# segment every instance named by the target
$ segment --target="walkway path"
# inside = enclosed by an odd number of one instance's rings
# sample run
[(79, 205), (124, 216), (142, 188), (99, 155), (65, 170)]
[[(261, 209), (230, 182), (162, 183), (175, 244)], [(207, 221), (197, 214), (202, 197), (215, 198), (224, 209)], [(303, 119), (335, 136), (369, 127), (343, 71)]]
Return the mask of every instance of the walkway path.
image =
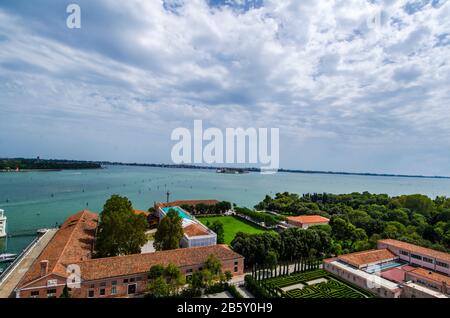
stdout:
[(245, 298), (254, 298), (254, 296), (249, 292), (244, 288), (246, 287), (235, 286), (238, 292)]
[(14, 266), (9, 272), (2, 280), (0, 283), (0, 298), (14, 297), (13, 292), (16, 287), (25, 274), (29, 269), (33, 263), (36, 258), (40, 255), (42, 251), (53, 237), (57, 231), (57, 229), (50, 229), (28, 250)]

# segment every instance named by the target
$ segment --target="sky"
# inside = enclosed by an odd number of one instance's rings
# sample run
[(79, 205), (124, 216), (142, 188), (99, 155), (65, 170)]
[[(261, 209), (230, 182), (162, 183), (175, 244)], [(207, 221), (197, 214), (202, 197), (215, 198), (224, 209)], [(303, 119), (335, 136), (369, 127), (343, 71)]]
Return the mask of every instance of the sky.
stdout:
[[(284, 168), (314, 170), (437, 175), (450, 175), (450, 0), (200, 0), (77, 0), (0, 0), (0, 157), (31, 157), (152, 163), (171, 163), (171, 132), (178, 127), (192, 128), (194, 119), (202, 119), (204, 127), (280, 128), (280, 165)], [(81, 7), (81, 29), (68, 29), (66, 8), (72, 2)]]

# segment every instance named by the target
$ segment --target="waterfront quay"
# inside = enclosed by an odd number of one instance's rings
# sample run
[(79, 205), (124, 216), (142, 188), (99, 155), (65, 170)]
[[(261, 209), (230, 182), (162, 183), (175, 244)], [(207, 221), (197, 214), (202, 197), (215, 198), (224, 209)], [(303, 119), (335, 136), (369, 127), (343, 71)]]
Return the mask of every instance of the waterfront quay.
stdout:
[(0, 278), (0, 298), (4, 298), (15, 297), (14, 290), (19, 283), (23, 277), (27, 272), (35, 260), (41, 253), (48, 244), (53, 237), (57, 231), (57, 229), (49, 229), (43, 234), (31, 243), (24, 251), (10, 266)]

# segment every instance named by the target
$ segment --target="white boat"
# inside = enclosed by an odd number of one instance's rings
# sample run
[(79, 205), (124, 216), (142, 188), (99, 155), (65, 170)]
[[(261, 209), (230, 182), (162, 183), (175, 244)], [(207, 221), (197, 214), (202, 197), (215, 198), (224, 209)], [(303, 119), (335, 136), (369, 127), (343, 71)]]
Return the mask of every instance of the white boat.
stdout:
[(10, 254), (6, 253), (4, 254), (0, 254), (0, 263), (5, 262), (10, 262), (14, 260), (16, 258), (17, 254)]
[(4, 214), (4, 210), (0, 209), (0, 238), (6, 237), (6, 223), (7, 219), (5, 215)]

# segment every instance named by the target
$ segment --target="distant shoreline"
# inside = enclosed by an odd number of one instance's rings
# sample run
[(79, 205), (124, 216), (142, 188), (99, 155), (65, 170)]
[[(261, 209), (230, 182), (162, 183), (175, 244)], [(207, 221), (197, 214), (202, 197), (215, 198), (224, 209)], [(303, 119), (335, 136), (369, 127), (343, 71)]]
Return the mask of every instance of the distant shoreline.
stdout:
[[(415, 175), (389, 174), (366, 173), (350, 172), (344, 172), (304, 170), (288, 169), (284, 169), (282, 168), (278, 170), (278, 172), (289, 173), (312, 174), (321, 174), (344, 175), (366, 176), (381, 177), (388, 177), (411, 178), (416, 178), (439, 179), (450, 179), (450, 176), (437, 176)], [(209, 166), (182, 165), (168, 164), (150, 164), (132, 163), (110, 162), (98, 162), (103, 165), (120, 166), (152, 167), (165, 168), (190, 169), (206, 170), (229, 169), (229, 167)], [(244, 170), (247, 172), (261, 172), (260, 168), (251, 167), (253, 168), (231, 168), (234, 169), (239, 169)]]
[[(56, 162), (60, 161), (68, 163), (99, 165), (96, 167), (76, 167), (52, 169), (21, 169), (18, 171), (11, 169), (10, 170), (0, 169), (0, 173), (12, 172), (51, 172), (69, 170), (91, 170), (102, 169), (106, 166), (123, 166), (148, 167), (182, 169), (213, 170), (239, 170), (245, 172), (261, 172), (260, 168), (253, 167), (247, 168), (239, 167), (203, 166), (183, 164), (157, 164), (135, 163), (114, 162), (106, 161), (59, 160), (55, 159), (45, 160), (40, 161)], [(383, 173), (346, 172), (306, 170), (294, 169), (286, 169), (280, 168), (277, 172), (287, 173), (310, 174), (322, 174), (339, 175), (360, 176), (383, 177), (410, 178), (442, 179), (450, 179), (450, 176), (438, 176), (416, 175), (393, 174)], [(29, 161), (33, 159), (25, 159)], [(13, 159), (5, 159), (8, 160), (15, 160)], [(241, 175), (242, 173), (236, 174)]]

